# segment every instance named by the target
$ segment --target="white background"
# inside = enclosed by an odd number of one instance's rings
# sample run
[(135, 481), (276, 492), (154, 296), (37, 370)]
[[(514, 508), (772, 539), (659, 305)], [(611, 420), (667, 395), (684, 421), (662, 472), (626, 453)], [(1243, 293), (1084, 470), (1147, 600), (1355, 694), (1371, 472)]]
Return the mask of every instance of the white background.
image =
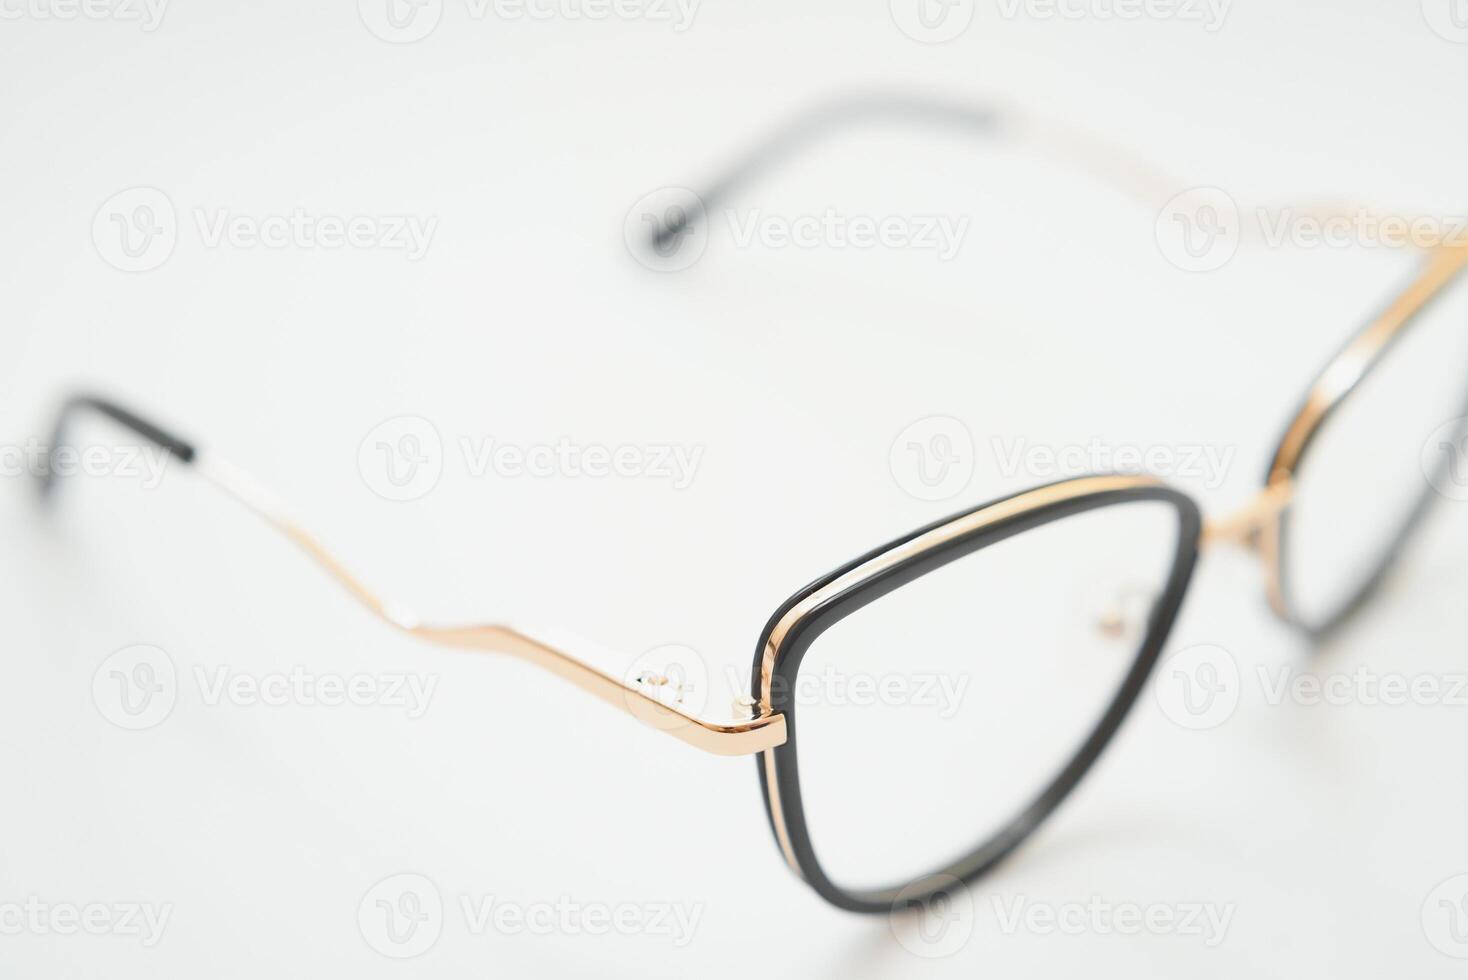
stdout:
[[(909, 528), (1051, 474), (1002, 472), (990, 440), (1231, 449), (1222, 485), (1185, 473), (1173, 480), (1217, 513), (1248, 499), (1312, 370), (1403, 281), (1411, 259), (1377, 249), (1243, 247), (1222, 269), (1189, 274), (1169, 262), (1154, 233), (1163, 202), (1130, 198), (1071, 158), (919, 125), (838, 132), (727, 204), (777, 215), (968, 215), (971, 228), (951, 262), (924, 250), (736, 247), (716, 222), (707, 253), (684, 273), (649, 272), (623, 241), (627, 211), (649, 191), (702, 180), (789, 115), (848, 92), (906, 92), (1017, 108), (1099, 137), (1175, 176), (1171, 190), (1217, 185), (1245, 207), (1356, 203), (1449, 216), (1461, 212), (1468, 47), (1433, 31), (1447, 4), (1235, 0), (1219, 30), (1179, 19), (1040, 16), (1046, 8), (979, 0), (967, 29), (942, 45), (905, 35), (885, 3), (704, 2), (687, 30), (650, 19), (512, 18), (445, 0), (436, 29), (414, 44), (380, 40), (351, 3), (169, 4), (155, 30), (114, 18), (54, 19), (58, 3), (6, 1), (0, 28), (0, 273), (6, 357), (0, 360), (0, 444), (44, 438), (51, 410), (68, 391), (97, 387), (160, 417), (259, 477), (375, 586), (435, 617), (557, 623), (631, 655), (670, 642), (698, 650), (720, 701), (727, 667), (744, 678), (761, 624), (786, 594), (840, 562)], [(1269, 704), (1248, 692), (1226, 724), (1191, 732), (1170, 721), (1150, 693), (1085, 786), (1017, 858), (975, 889), (969, 939), (927, 961), (894, 940), (891, 922), (837, 912), (786, 871), (770, 837), (751, 761), (698, 754), (516, 661), (428, 649), (383, 630), (302, 558), (188, 473), (176, 469), (154, 490), (129, 479), (71, 480), (52, 514), (38, 510), (28, 479), (0, 481), (0, 585), (8, 598), (1, 708), (0, 903), (149, 903), (172, 910), (161, 942), (28, 929), (0, 936), (3, 972), (17, 976), (502, 975), (750, 976), (1053, 975), (1459, 975), (1423, 907), (1439, 884), (1467, 871), (1462, 707)], [(1448, 506), (1372, 612), (1317, 658), (1265, 611), (1257, 569), (1230, 552), (1206, 560), (1169, 649), (1218, 643), (1251, 679), (1257, 667), (1453, 676), (1463, 663), (1464, 505)], [(391, 707), (205, 704), (194, 671), (263, 675), (300, 666), (320, 674), (420, 672), (439, 684), (421, 719)], [(700, 446), (696, 480), (474, 475), (459, 440), (531, 444)], [(225, 213), (254, 220), (298, 210), (317, 216), (436, 216), (428, 253), (416, 261), (393, 249), (210, 245), (197, 224)], [(993, 901), (1088, 902), (1233, 907), (1226, 938), (1002, 930)], [(458, 902), (489, 897), (512, 904), (697, 908), (698, 928), (680, 949), (668, 935), (473, 934)], [(92, 676), (113, 652), (142, 643), (166, 650), (181, 682), (173, 714), (148, 731), (122, 731), (93, 702)], [(446, 904), (440, 938), (416, 960), (392, 961), (363, 939), (357, 908), (376, 882), (402, 872), (428, 877)], [(951, 500), (920, 501), (890, 472), (889, 448), (904, 427), (935, 414), (959, 418), (974, 438), (974, 476)], [(406, 414), (429, 419), (444, 443), (442, 479), (416, 501), (385, 501), (359, 465), (359, 445), (379, 424)], [(171, 255), (149, 271), (120, 272), (93, 220), (112, 195), (141, 185), (165, 193), (179, 224)]]

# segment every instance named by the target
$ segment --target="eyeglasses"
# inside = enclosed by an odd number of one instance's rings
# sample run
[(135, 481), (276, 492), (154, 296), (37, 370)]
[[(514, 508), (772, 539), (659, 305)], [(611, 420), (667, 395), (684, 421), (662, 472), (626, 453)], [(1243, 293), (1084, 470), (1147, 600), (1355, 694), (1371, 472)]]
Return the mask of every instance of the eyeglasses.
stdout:
[[(449, 647), (510, 654), (533, 662), (680, 740), (716, 755), (754, 757), (778, 851), (791, 869), (833, 905), (862, 913), (927, 901), (957, 881), (972, 882), (1018, 848), (1076, 787), (1121, 726), (1160, 657), (1204, 546), (1236, 543), (1257, 553), (1265, 569), (1270, 605), (1283, 619), (1318, 637), (1340, 628), (1379, 585), (1434, 499), (1433, 486), (1468, 486), (1461, 456), (1468, 439), (1464, 385), (1468, 356), (1468, 246), (1433, 246), (1412, 284), (1332, 358), (1315, 380), (1277, 447), (1260, 491), (1240, 512), (1206, 524), (1192, 498), (1149, 476), (1119, 474), (1068, 479), (995, 500), (927, 525), (862, 555), (792, 594), (771, 616), (757, 642), (749, 693), (724, 718), (704, 718), (685, 704), (670, 670), (634, 670), (592, 645), (506, 624), (442, 626), (428, 624), (376, 594), (243, 474), (165, 428), (108, 399), (85, 394), (64, 403), (48, 446), (53, 455), (80, 414), (98, 414), (152, 443), (244, 505), (285, 536), (383, 622), (419, 639)], [(939, 694), (939, 710), (911, 711), (923, 686)], [(714, 184), (721, 196), (743, 179), (736, 171)], [(656, 232), (661, 245), (687, 228), (683, 224)], [(56, 468), (48, 459), (42, 488), (51, 492)]]

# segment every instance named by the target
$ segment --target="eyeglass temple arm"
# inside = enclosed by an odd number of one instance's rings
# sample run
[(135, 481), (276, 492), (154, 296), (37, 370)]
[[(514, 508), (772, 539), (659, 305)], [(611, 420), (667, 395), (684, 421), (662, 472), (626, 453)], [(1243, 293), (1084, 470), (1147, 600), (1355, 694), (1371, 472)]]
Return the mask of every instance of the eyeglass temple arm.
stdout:
[[(883, 93), (834, 99), (796, 116), (739, 157), (697, 192), (693, 208), (675, 209), (657, 218), (648, 243), (659, 253), (668, 249), (671, 241), (745, 187), (832, 132), (882, 120), (949, 128), (988, 137), (1001, 137), (1029, 144), (1046, 156), (1101, 179), (1139, 203), (1157, 209), (1191, 185), (1160, 170), (1132, 152), (1078, 129), (989, 104), (916, 95)], [(1386, 218), (1372, 209), (1347, 207), (1340, 203), (1322, 202), (1315, 206), (1278, 208), (1321, 220), (1358, 220), (1364, 215)], [(1417, 250), (1431, 252), (1437, 243), (1413, 237), (1407, 243)]]
[(55, 485), (55, 471), (51, 457), (58, 447), (69, 444), (68, 435), (72, 419), (81, 412), (94, 412), (137, 434), (185, 464), (193, 462), (197, 453), (192, 444), (110, 401), (90, 395), (77, 395), (66, 400), (58, 411), (47, 446), (45, 463), (40, 472), (40, 487), (43, 495), (49, 496)]
[[(881, 94), (841, 98), (822, 104), (793, 118), (737, 159), (696, 193), (704, 215), (745, 187), (832, 132), (870, 122), (891, 121), (948, 128), (984, 136), (1023, 137), (1056, 156), (1114, 184), (1130, 196), (1156, 207), (1186, 185), (1157, 171), (1130, 154), (1090, 136), (1022, 116), (1017, 112), (987, 104), (914, 95)], [(653, 248), (666, 248), (670, 240), (690, 227), (698, 215), (685, 212), (661, 219), (650, 237)]]
[(66, 400), (58, 414), (41, 476), (41, 492), (48, 498), (55, 492), (55, 469), (49, 456), (66, 443), (75, 416), (89, 412), (102, 416), (143, 438), (193, 470), (283, 534), (378, 618), (395, 628), (429, 642), (450, 647), (512, 654), (547, 669), (637, 718), (709, 753), (730, 756), (756, 754), (786, 742), (785, 718), (780, 714), (762, 714), (757, 706), (735, 706), (740, 716), (724, 723), (701, 719), (642, 690), (640, 675), (624, 680), (615, 656), (583, 640), (548, 639), (508, 625), (436, 626), (422, 623), (408, 610), (375, 594), (311, 534), (291, 519), (243, 474), (216, 458), (203, 456), (193, 443), (109, 400), (91, 395), (80, 395)]

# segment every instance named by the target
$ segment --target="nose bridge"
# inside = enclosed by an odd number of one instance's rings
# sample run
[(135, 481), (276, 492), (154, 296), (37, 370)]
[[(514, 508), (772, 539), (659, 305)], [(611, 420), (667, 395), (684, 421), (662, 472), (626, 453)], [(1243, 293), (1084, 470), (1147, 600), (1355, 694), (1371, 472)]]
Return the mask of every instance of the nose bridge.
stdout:
[(1219, 519), (1207, 521), (1203, 530), (1202, 547), (1210, 548), (1219, 544), (1232, 544), (1252, 549), (1257, 549), (1262, 531), (1270, 522), (1274, 521), (1288, 504), (1293, 494), (1293, 484), (1286, 478), (1272, 483), (1261, 490), (1241, 508)]

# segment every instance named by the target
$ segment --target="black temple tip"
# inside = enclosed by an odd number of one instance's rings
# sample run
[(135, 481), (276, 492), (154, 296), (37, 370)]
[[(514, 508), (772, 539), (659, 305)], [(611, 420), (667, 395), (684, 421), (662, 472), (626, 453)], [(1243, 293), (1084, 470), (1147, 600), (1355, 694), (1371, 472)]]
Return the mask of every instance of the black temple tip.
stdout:
[(77, 395), (67, 400), (58, 413), (50, 441), (47, 445), (40, 475), (40, 490), (43, 496), (49, 496), (57, 480), (52, 455), (58, 448), (66, 444), (69, 426), (73, 418), (80, 412), (94, 412), (135, 433), (184, 463), (192, 463), (198, 453), (193, 444), (108, 399), (89, 395)]

